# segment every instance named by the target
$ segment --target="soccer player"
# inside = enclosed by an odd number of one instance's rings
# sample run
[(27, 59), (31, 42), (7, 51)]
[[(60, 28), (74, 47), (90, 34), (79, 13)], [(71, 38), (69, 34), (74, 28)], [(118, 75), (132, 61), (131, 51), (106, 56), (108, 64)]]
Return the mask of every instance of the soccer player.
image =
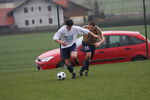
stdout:
[(66, 21), (65, 24), (67, 25), (62, 26), (55, 34), (53, 38), (53, 40), (60, 44), (61, 44), (62, 57), (64, 60), (68, 70), (69, 70), (70, 73), (72, 73), (72, 77), (73, 79), (76, 78), (76, 74), (70, 60), (70, 57), (76, 61), (77, 61), (77, 52), (76, 45), (77, 35), (80, 34), (89, 34), (93, 36), (95, 38), (100, 38), (98, 37), (100, 36), (96, 35), (87, 29), (77, 26), (73, 25), (73, 21), (70, 19)]
[(100, 36), (98, 37), (100, 38), (96, 38), (89, 34), (83, 35), (82, 48), (82, 49), (85, 54), (85, 62), (84, 60), (83, 65), (80, 70), (79, 72), (81, 77), (83, 74), (83, 72), (85, 72), (85, 76), (88, 76), (89, 68), (89, 63), (92, 58), (93, 58), (96, 47), (100, 46), (105, 40), (103, 35), (102, 34), (100, 29), (93, 20), (92, 23), (91, 21), (89, 25), (87, 25), (83, 26), (83, 27), (88, 29), (96, 35)]

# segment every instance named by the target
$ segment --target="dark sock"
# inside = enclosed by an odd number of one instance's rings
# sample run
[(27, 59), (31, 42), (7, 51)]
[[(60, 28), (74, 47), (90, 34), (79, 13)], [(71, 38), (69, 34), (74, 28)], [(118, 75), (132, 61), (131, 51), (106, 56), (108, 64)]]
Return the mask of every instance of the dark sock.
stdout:
[(85, 76), (88, 76), (88, 69), (85, 73)]
[(67, 65), (67, 69), (68, 69), (70, 73), (73, 73), (74, 69), (72, 65), (68, 66)]
[(80, 70), (80, 72), (83, 72), (85, 70), (85, 66), (82, 66)]
[(89, 70), (89, 60), (85, 60), (84, 62), (85, 70)]
[(78, 59), (74, 59), (75, 66), (76, 64), (78, 67), (79, 64)]

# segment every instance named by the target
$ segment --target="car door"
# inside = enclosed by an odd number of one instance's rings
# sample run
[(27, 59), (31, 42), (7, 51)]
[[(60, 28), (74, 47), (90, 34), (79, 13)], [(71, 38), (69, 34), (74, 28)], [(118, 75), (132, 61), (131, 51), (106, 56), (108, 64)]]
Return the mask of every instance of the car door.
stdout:
[[(98, 47), (96, 48), (93, 59), (92, 59), (91, 63), (98, 64), (105, 63), (106, 62), (108, 58), (109, 50), (107, 46), (108, 42), (107, 44), (107, 41), (106, 41)], [(105, 38), (106, 40), (106, 37)]]
[[(91, 59), (91, 64), (95, 64), (102, 63), (105, 61), (102, 61), (108, 58), (107, 54), (108, 52), (106, 51), (108, 51), (107, 47), (106, 42), (104, 43), (98, 47), (96, 48), (94, 56), (92, 60)], [(78, 58), (81, 63), (85, 60), (85, 55), (82, 51), (81, 48), (83, 47), (81, 46), (79, 47), (78, 48)], [(105, 36), (105, 38), (106, 38), (106, 37)]]
[(143, 47), (144, 40), (141, 40), (137, 38), (132, 36), (125, 35), (123, 36), (119, 36), (121, 37), (120, 40), (121, 41), (123, 42), (120, 42), (121, 47), (122, 51), (122, 55), (125, 59), (127, 61), (132, 60), (136, 55), (140, 55), (144, 53), (141, 52), (145, 51), (145, 48), (143, 48), (144, 46)]
[(97, 63), (101, 63), (116, 62), (125, 60), (125, 55), (122, 50), (122, 48), (120, 44), (120, 35), (108, 35), (110, 36), (105, 36), (105, 41), (106, 39), (105, 43), (96, 49), (94, 57), (92, 61), (92, 62)]
[(124, 61), (128, 61), (131, 57), (134, 52), (135, 52), (134, 47), (132, 44), (133, 44), (133, 42), (131, 38), (129, 37), (131, 36), (124, 35), (120, 35), (119, 44), (120, 44), (121, 52), (122, 53), (121, 56), (122, 57)]

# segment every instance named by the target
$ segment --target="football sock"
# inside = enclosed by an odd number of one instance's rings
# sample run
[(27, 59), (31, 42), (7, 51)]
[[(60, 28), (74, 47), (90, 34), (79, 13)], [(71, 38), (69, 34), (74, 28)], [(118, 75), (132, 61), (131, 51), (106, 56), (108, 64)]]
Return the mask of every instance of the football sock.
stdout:
[(74, 69), (72, 65), (68, 66), (67, 65), (67, 69), (68, 69), (70, 73), (73, 73)]
[(88, 69), (85, 73), (85, 76), (88, 76)]
[(76, 77), (76, 73), (74, 71), (72, 74), (72, 79), (75, 79)]
[(78, 67), (79, 64), (78, 59), (74, 59), (75, 66), (76, 64)]
[(85, 70), (85, 66), (82, 66), (80, 70), (81, 73)]
[(85, 70), (89, 70), (89, 60), (85, 60), (84, 62)]

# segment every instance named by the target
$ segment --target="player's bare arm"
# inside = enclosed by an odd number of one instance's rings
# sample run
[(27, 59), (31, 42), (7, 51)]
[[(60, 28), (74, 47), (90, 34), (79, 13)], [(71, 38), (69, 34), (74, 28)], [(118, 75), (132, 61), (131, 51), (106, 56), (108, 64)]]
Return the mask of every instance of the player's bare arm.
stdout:
[(93, 37), (98, 38), (100, 37), (97, 35), (96, 35), (90, 31), (88, 34), (91, 34)]
[(98, 39), (99, 37), (99, 42), (95, 43), (94, 45), (97, 47), (101, 45), (101, 44), (105, 42), (105, 39), (99, 27), (97, 25), (96, 28), (97, 26), (97, 31), (99, 35)]
[(55, 41), (63, 46), (64, 46), (68, 45), (64, 42), (58, 39), (56, 40)]

